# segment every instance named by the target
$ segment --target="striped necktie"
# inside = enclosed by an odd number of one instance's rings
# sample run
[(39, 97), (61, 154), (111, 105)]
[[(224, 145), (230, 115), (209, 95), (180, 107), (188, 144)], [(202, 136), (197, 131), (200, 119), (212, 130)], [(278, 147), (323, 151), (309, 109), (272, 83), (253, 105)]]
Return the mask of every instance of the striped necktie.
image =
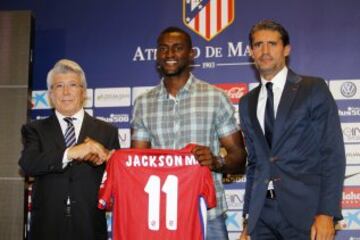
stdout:
[(72, 146), (76, 144), (76, 140), (75, 129), (73, 123), (74, 120), (76, 120), (76, 118), (69, 117), (65, 117), (64, 120), (65, 121), (67, 122), (67, 127), (64, 135), (66, 147), (68, 147)]

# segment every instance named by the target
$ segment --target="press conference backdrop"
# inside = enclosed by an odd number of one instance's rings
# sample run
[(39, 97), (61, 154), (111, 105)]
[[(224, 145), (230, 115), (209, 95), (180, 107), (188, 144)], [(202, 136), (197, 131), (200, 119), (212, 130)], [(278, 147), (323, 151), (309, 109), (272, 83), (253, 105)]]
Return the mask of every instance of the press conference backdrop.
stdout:
[[(207, 0), (105, 1), (90, 0), (86, 1), (36, 1), (4, 0), (0, 3), (0, 9), (31, 9), (35, 18), (35, 50), (33, 54), (33, 68), (32, 119), (38, 119), (48, 116), (50, 111), (45, 89), (46, 73), (59, 58), (73, 59), (81, 64), (86, 72), (89, 88), (86, 108), (94, 116), (116, 125), (119, 129), (119, 138), (124, 149), (130, 146), (129, 123), (134, 100), (139, 95), (159, 83), (159, 76), (156, 71), (155, 64), (156, 39), (161, 30), (171, 25), (178, 26), (188, 31), (192, 36), (196, 56), (193, 72), (197, 77), (222, 88), (227, 92), (236, 108), (242, 96), (257, 84), (257, 76), (249, 56), (248, 33), (251, 26), (262, 19), (273, 19), (283, 24), (289, 30), (292, 49), (289, 65), (294, 71), (302, 74), (320, 76), (326, 79), (332, 93), (338, 104), (346, 150), (347, 160), (346, 176), (342, 202), (344, 219), (339, 225), (340, 230), (335, 239), (360, 239), (360, 26), (360, 0), (294, 0), (290, 1), (232, 0)], [(227, 223), (230, 239), (236, 239), (242, 229), (241, 220), (245, 179), (241, 176), (229, 176), (223, 180), (226, 184), (226, 197), (229, 209)]]

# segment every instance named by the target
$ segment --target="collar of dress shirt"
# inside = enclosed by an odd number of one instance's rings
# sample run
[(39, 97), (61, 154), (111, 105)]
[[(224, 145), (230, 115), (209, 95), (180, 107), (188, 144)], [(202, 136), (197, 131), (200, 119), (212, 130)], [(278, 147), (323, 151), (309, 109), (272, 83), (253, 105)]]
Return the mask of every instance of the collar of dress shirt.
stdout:
[[(283, 90), (285, 85), (288, 72), (288, 69), (285, 65), (284, 68), (277, 73), (271, 81), (273, 84), (273, 89), (275, 89), (275, 88), (282, 91)], [(270, 81), (268, 81), (261, 77), (261, 83), (265, 88), (265, 84)]]
[(63, 131), (64, 132), (67, 127), (67, 124), (65, 120), (63, 119), (66, 117), (73, 117), (77, 119), (73, 121), (73, 125), (74, 123), (76, 133), (77, 133), (77, 129), (79, 129), (83, 121), (85, 113), (84, 109), (82, 107), (82, 109), (78, 111), (78, 112), (71, 116), (65, 116), (63, 115), (59, 112), (55, 110), (55, 113), (57, 117), (61, 127)]

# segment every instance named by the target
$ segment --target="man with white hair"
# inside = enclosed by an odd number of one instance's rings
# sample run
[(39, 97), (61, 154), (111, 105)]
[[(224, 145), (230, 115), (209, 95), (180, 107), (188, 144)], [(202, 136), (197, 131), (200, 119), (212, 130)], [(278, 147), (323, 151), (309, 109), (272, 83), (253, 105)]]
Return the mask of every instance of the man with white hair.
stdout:
[(32, 203), (29, 239), (33, 240), (65, 239), (107, 240), (107, 233), (105, 212), (97, 209), (97, 195), (104, 170), (105, 163), (110, 155), (108, 149), (120, 149), (117, 128), (92, 117), (85, 112), (83, 108), (86, 97), (86, 80), (84, 72), (78, 64), (71, 60), (63, 59), (56, 63), (47, 75), (47, 83), (50, 102), (54, 108), (54, 114), (45, 119), (37, 120), (23, 126), (22, 133), (24, 146), (19, 163), (26, 176), (34, 177), (34, 182), (32, 190)]

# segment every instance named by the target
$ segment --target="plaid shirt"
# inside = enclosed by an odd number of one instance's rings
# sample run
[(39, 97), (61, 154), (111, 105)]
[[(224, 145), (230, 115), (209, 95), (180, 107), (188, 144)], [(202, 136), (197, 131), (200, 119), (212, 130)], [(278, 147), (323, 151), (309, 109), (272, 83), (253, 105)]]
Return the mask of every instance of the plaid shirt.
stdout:
[[(219, 154), (220, 145), (219, 138), (229, 135), (239, 130), (234, 115), (234, 109), (232, 105), (224, 92), (217, 88), (207, 83), (197, 79), (191, 74), (190, 78), (182, 89), (178, 93), (175, 97), (169, 97), (163, 81), (156, 87), (136, 99), (133, 110), (133, 115), (131, 123), (133, 131), (131, 139), (151, 142), (151, 148), (172, 149), (180, 149), (191, 143), (208, 146), (215, 155)], [(212, 219), (224, 213), (227, 209), (222, 181), (222, 174), (213, 172), (214, 181), (217, 194), (217, 207), (209, 210), (208, 213), (209, 218)]]

